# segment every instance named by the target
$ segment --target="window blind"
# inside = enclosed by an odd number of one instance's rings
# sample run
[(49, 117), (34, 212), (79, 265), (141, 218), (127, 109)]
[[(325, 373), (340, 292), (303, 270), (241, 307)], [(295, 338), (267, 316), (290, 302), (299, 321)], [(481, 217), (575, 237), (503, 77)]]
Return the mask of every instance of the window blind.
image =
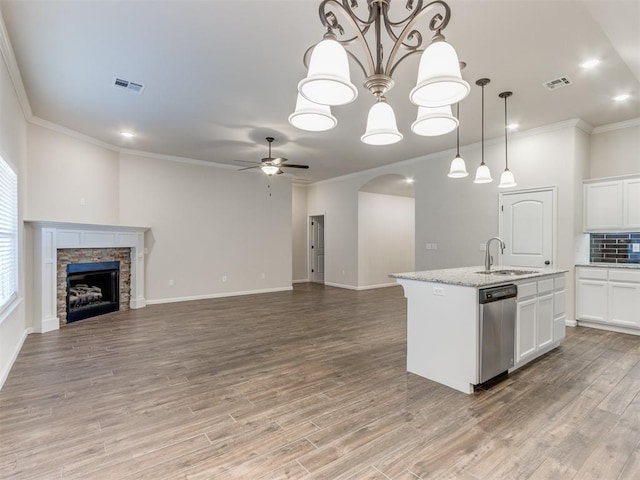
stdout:
[(5, 160), (0, 156), (0, 310), (17, 295), (17, 272), (18, 256), (17, 245), (18, 241), (17, 186), (17, 175)]

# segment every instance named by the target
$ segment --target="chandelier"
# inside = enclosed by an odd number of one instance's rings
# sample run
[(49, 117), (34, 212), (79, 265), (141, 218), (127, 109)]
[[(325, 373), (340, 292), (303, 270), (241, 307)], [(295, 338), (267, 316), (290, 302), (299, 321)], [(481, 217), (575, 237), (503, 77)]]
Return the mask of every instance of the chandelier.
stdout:
[[(369, 111), (366, 130), (361, 139), (365, 144), (384, 145), (398, 142), (404, 137), (398, 130), (394, 111), (384, 95), (394, 86), (393, 74), (398, 65), (408, 57), (421, 53), (416, 85), (410, 92), (410, 101), (418, 107), (418, 116), (411, 128), (418, 135), (439, 135), (453, 131), (458, 125), (458, 120), (452, 115), (451, 106), (465, 98), (470, 92), (469, 84), (461, 78), (460, 64), (455, 49), (445, 41), (443, 33), (451, 18), (450, 7), (443, 1), (437, 0), (426, 3), (421, 0), (407, 0), (405, 6), (410, 13), (402, 20), (391, 20), (389, 13), (391, 0), (367, 0), (368, 15), (365, 19), (356, 14), (357, 0), (322, 0), (319, 7), (320, 20), (326, 31), (322, 40), (308, 49), (303, 58), (308, 75), (299, 82), (296, 109), (289, 117), (289, 122), (298, 128), (313, 131), (324, 131), (337, 126), (337, 120), (331, 113), (331, 107), (351, 103), (358, 97), (358, 91), (350, 79), (349, 58), (364, 72), (363, 86), (375, 97), (375, 102)], [(417, 22), (426, 18), (433, 36), (428, 46), (423, 48), (424, 36), (416, 27)], [(390, 54), (385, 58), (382, 43), (391, 44)], [(351, 33), (346, 36), (341, 20)], [(389, 38), (383, 43), (382, 32)], [(361, 47), (352, 50), (353, 45)]]

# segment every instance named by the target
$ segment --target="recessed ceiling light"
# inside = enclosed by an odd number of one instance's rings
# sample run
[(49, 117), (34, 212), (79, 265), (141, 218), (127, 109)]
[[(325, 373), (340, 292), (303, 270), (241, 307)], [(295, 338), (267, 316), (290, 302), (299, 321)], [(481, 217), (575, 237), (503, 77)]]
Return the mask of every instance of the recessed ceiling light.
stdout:
[(591, 59), (586, 61), (579, 65), (584, 69), (589, 69), (593, 68), (599, 64), (601, 60), (597, 59)]
[(613, 100), (618, 102), (626, 100), (630, 98), (630, 95), (628, 94), (623, 94), (613, 97)]
[(132, 138), (136, 135), (134, 133), (126, 131), (123, 131), (119, 134), (123, 137), (128, 138)]
[(518, 129), (520, 125), (517, 123), (513, 123), (511, 124), (510, 124), (506, 127), (510, 130), (516, 130)]

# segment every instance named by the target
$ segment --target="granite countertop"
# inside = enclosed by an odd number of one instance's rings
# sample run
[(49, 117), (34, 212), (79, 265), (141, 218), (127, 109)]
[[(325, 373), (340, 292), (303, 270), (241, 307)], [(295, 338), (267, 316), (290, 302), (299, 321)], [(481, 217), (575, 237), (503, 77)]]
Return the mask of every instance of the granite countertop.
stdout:
[(575, 267), (590, 267), (611, 268), (636, 269), (640, 269), (640, 263), (614, 263), (592, 262), (587, 262), (583, 263), (577, 263)]
[(531, 273), (512, 275), (501, 275), (477, 273), (484, 271), (484, 266), (468, 267), (400, 273), (390, 275), (390, 277), (398, 279), (404, 279), (428, 282), (474, 287), (484, 287), (509, 283), (524, 279), (534, 278), (557, 274), (566, 273), (568, 270), (545, 268), (513, 267), (505, 266), (493, 266), (491, 270), (514, 270), (531, 272)]

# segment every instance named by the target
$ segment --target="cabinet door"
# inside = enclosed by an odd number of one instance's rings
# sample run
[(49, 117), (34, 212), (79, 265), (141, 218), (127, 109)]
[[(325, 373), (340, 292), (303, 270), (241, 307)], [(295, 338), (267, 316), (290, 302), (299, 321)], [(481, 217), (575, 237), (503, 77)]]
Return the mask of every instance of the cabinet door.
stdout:
[(636, 328), (640, 327), (640, 284), (628, 283), (609, 282), (608, 288), (609, 300), (609, 322), (620, 326)]
[(554, 318), (553, 307), (553, 294), (548, 294), (537, 298), (537, 316), (537, 348), (540, 349), (545, 347), (553, 343)]
[(554, 326), (553, 341), (559, 341), (566, 337), (566, 320), (565, 309), (566, 299), (565, 290), (562, 290), (554, 292)]
[(607, 320), (607, 312), (608, 304), (607, 300), (608, 294), (606, 281), (579, 279), (577, 283), (578, 287), (577, 297), (577, 318), (583, 320), (593, 320), (603, 322)]
[(537, 298), (531, 298), (531, 299), (523, 301), (517, 303), (516, 330), (516, 364), (520, 362), (528, 356), (535, 353), (537, 345), (536, 333), (536, 312)]
[(620, 229), (622, 226), (622, 181), (611, 181), (607, 182), (590, 183), (584, 185), (584, 225), (585, 231), (599, 230)]
[(640, 229), (640, 178), (636, 179), (631, 179), (623, 181), (623, 228), (628, 229)]

